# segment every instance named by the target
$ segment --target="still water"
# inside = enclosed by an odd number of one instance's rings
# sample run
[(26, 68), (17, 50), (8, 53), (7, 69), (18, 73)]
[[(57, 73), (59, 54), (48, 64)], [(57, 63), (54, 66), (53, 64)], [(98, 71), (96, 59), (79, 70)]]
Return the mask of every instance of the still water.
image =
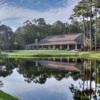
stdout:
[(13, 96), (15, 96), (21, 100), (100, 100), (100, 61), (92, 60), (75, 59), (63, 58), (42, 58), (40, 59), (4, 59), (0, 60), (0, 90), (1, 90)]

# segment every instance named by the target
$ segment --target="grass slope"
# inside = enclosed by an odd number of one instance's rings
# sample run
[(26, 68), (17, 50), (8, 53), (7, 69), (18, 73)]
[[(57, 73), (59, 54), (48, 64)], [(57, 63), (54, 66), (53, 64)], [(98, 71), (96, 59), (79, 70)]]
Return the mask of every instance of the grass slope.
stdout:
[(15, 50), (17, 51), (2, 53), (4, 54), (8, 57), (13, 58), (26, 58), (41, 57), (72, 57), (87, 58), (93, 58), (100, 59), (100, 52), (99, 51), (97, 52), (83, 52), (79, 51), (81, 52), (77, 51), (73, 51), (61, 50)]
[(18, 99), (5, 93), (1, 91), (0, 92), (0, 100), (18, 100)]

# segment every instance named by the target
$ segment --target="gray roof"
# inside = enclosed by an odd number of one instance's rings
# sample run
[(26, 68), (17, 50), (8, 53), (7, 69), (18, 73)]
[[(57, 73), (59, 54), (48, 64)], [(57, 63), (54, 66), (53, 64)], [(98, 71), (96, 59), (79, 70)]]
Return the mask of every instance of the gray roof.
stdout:
[(57, 69), (62, 70), (73, 72), (80, 72), (80, 71), (79, 67), (78, 69), (75, 63), (71, 63), (63, 62), (49, 61), (44, 61), (46, 60), (42, 61), (44, 60), (38, 62), (40, 63), (40, 64), (48, 67), (49, 68)]
[(35, 43), (27, 45), (27, 46), (31, 46), (42, 45), (56, 45), (63, 44), (61, 45), (68, 44), (83, 44), (83, 36), (80, 32), (79, 34), (70, 34), (58, 35), (48, 36), (41, 40), (37, 43)]
[(82, 44), (83, 42), (83, 36), (80, 32), (80, 34), (70, 34), (62, 35), (48, 36), (45, 38), (41, 40), (40, 40), (39, 44), (42, 45), (50, 45), (57, 44), (55, 45), (60, 44), (77, 44), (75, 43)]

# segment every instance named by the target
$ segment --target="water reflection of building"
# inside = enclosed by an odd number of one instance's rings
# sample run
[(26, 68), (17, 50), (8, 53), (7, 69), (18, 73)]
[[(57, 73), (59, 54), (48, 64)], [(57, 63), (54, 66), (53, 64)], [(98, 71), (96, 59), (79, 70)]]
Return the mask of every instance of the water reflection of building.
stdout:
[(54, 69), (67, 71), (72, 72), (80, 72), (80, 69), (76, 67), (76, 64), (74, 63), (67, 63), (63, 62), (51, 61), (41, 60), (43, 61), (39, 61), (38, 63), (46, 67)]
[(83, 59), (71, 58), (45, 58), (41, 59), (35, 60), (34, 61), (35, 66), (43, 65), (43, 66), (53, 69), (63, 70), (73, 72), (81, 72), (82, 71), (83, 63)]
[(58, 80), (60, 80), (64, 78), (66, 78), (70, 76), (74, 77), (72, 78), (76, 80), (80, 77), (79, 76), (78, 74), (80, 74), (81, 69), (79, 69), (83, 66), (82, 65), (81, 63), (79, 67), (79, 64), (77, 68), (77, 64), (78, 60), (80, 62), (78, 59), (77, 61), (75, 57), (75, 59), (70, 59), (68, 60), (67, 58), (61, 59), (63, 60), (56, 58), (47, 58), (41, 59), (41, 58), (39, 59), (29, 59), (24, 61), (24, 60), (19, 64), (18, 69), (18, 71), (21, 75), (22, 73), (25, 79), (25, 81), (30, 82), (32, 82), (44, 84), (46, 82), (47, 78), (53, 77)]

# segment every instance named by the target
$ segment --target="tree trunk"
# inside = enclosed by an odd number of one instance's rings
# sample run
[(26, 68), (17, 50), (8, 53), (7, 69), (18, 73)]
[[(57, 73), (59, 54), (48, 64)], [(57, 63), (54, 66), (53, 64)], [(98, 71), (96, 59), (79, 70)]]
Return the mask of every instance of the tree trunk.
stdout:
[(90, 8), (91, 6), (90, 10), (91, 8), (90, 15), (90, 34), (89, 32), (90, 36), (90, 52), (92, 49), (92, 34), (93, 36), (92, 27), (92, 0), (91, 1)]
[(96, 35), (97, 31), (97, 11), (96, 13), (96, 26), (95, 37), (95, 50), (96, 52), (97, 44), (97, 33)]
[(86, 36), (86, 32), (85, 23), (85, 19), (83, 15), (83, 30), (84, 32), (83, 37), (84, 49), (85, 47)]

